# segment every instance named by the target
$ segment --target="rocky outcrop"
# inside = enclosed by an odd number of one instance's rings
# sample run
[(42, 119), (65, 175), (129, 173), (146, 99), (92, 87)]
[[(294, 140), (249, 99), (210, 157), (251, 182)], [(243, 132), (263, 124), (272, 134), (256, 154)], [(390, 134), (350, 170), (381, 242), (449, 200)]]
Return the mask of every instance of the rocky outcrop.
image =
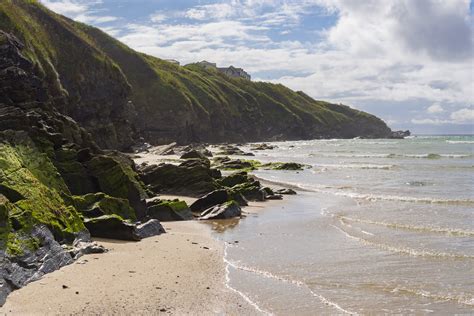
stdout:
[(220, 172), (214, 169), (210, 168), (210, 163), (208, 160), (196, 159), (189, 159), (179, 165), (167, 164), (163, 164), (146, 166), (140, 170), (141, 179), (155, 194), (164, 193), (169, 193), (195, 196), (199, 196), (219, 188), (215, 181), (221, 177)]
[(163, 200), (155, 199), (147, 203), (147, 218), (157, 219), (161, 221), (174, 221), (193, 220), (193, 215), (190, 209), (186, 203), (186, 202), (178, 200)]
[[(105, 152), (98, 147), (89, 133), (71, 118), (62, 114), (58, 111), (68, 106), (65, 92), (50, 85), (45, 73), (23, 55), (24, 45), (13, 35), (0, 32), (0, 252), (0, 305), (9, 292), (65, 265), (86, 253), (99, 253), (106, 250), (101, 246), (90, 242), (90, 234), (84, 223), (94, 222), (95, 218), (112, 217), (116, 219), (113, 233), (126, 235), (131, 232), (125, 219), (135, 221), (146, 215), (146, 192), (144, 186), (139, 180), (132, 161), (119, 153)], [(156, 221), (131, 225), (133, 234), (127, 236), (134, 240), (162, 232), (162, 226)], [(91, 224), (93, 237), (104, 234)]]
[(404, 131), (392, 131), (388, 138), (397, 139), (405, 139), (403, 138), (407, 137), (411, 136), (411, 132), (408, 130)]
[(212, 207), (202, 212), (200, 217), (197, 219), (202, 220), (208, 220), (215, 219), (213, 220), (222, 219), (228, 219), (241, 216), (241, 209), (238, 203), (234, 201), (230, 201), (225, 203)]

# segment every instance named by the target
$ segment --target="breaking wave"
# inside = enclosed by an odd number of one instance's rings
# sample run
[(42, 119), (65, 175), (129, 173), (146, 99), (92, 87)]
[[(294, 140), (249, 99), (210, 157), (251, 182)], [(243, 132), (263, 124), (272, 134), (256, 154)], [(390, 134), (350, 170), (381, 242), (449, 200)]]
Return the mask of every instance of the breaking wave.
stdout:
[(367, 224), (381, 226), (394, 229), (399, 229), (413, 231), (431, 233), (444, 234), (446, 235), (457, 236), (474, 237), (474, 231), (470, 231), (458, 229), (446, 228), (430, 226), (408, 225), (409, 224), (393, 223), (385, 222), (368, 220), (346, 217), (348, 216), (337, 216), (340, 220)]

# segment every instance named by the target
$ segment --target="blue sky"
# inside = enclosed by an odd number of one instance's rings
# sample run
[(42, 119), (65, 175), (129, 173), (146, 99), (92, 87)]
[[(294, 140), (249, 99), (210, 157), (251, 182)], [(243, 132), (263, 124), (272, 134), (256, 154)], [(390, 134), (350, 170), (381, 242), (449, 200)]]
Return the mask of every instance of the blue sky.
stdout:
[(394, 129), (409, 129), (418, 134), (474, 133), (473, 22), (473, 2), (466, 0), (229, 0), (184, 1), (173, 0), (41, 0), (45, 5), (57, 12), (83, 22), (97, 26), (137, 50), (162, 58), (178, 59), (182, 64), (203, 60), (216, 62), (220, 66), (233, 65), (245, 68), (254, 79), (282, 83), (296, 90), (303, 90), (314, 98), (345, 104), (378, 115)]

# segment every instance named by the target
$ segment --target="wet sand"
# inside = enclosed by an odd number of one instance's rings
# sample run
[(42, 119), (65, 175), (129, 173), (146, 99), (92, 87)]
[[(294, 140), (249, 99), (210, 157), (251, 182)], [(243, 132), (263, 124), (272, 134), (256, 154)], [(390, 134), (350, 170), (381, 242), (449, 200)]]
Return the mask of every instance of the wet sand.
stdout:
[(0, 314), (62, 314), (180, 314), (210, 314), (245, 315), (256, 314), (256, 310), (237, 294), (226, 287), (226, 271), (223, 259), (223, 244), (213, 239), (209, 227), (198, 222), (175, 222), (163, 224), (168, 233), (136, 242), (126, 242), (106, 240), (98, 240), (110, 251), (105, 254), (84, 256), (71, 265), (47, 275), (40, 280), (32, 283), (10, 295), (6, 303), (0, 310)]

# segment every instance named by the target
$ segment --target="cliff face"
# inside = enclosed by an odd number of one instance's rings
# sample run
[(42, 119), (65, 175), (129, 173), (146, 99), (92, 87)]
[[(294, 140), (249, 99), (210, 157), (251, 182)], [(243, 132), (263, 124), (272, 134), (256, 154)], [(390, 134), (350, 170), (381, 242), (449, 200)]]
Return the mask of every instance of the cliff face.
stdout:
[(182, 67), (136, 52), (99, 30), (71, 20), (47, 10), (35, 1), (5, 0), (0, 3), (0, 29), (14, 34), (25, 43), (24, 53), (34, 64), (56, 96), (65, 100), (56, 108), (63, 114), (70, 116), (91, 133), (95, 141), (104, 148), (126, 149), (140, 137), (154, 144), (176, 141), (184, 143), (199, 141), (209, 142), (302, 139), (324, 137), (387, 137), (391, 131), (384, 122), (374, 116), (347, 107), (314, 100), (303, 93), (293, 91), (281, 85), (230, 78), (216, 71), (193, 65)]

